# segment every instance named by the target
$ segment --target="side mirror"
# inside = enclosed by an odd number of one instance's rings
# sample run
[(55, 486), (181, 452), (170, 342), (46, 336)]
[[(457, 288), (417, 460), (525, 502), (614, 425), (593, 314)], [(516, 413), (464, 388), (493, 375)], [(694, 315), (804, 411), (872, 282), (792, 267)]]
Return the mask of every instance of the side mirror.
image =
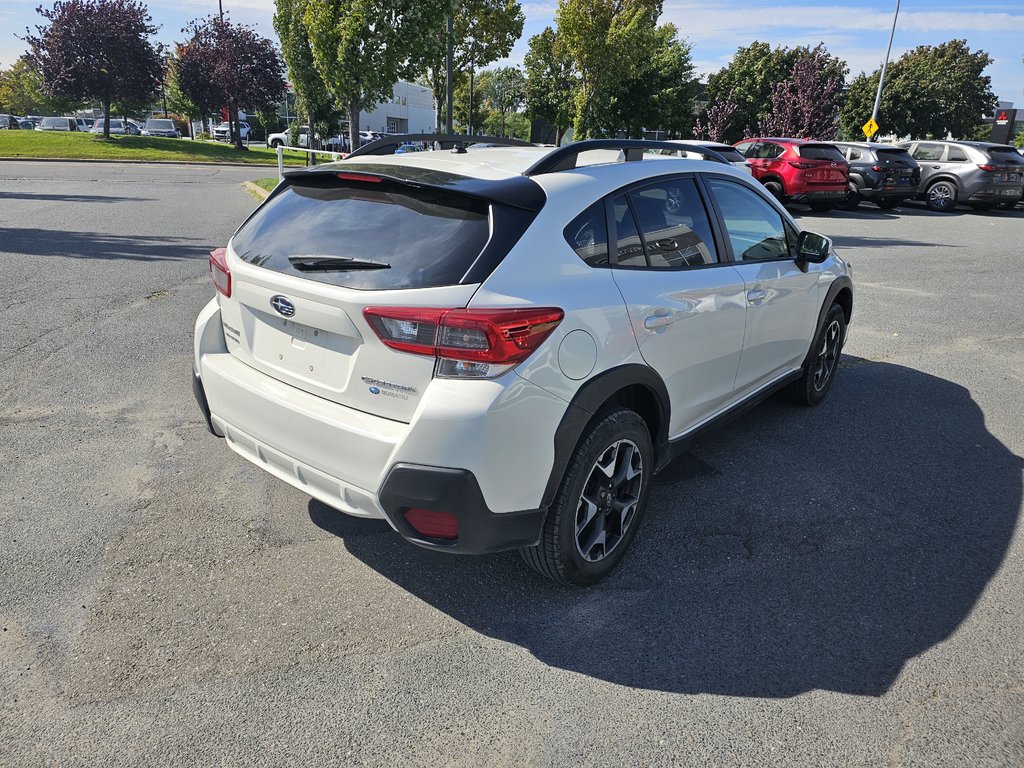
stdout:
[(798, 254), (797, 263), (822, 263), (827, 259), (832, 249), (832, 243), (827, 237), (811, 232), (805, 231), (800, 233), (797, 243)]

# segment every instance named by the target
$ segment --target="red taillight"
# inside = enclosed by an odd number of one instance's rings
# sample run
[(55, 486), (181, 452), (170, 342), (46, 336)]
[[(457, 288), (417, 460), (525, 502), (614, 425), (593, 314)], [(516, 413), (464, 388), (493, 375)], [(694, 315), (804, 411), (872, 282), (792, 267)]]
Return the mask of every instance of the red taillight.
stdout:
[(227, 261), (227, 248), (218, 248), (210, 252), (209, 261), (210, 272), (212, 281), (217, 291), (227, 297), (231, 297), (231, 276)]
[(458, 521), (456, 515), (450, 512), (443, 512), (414, 508), (404, 511), (404, 517), (411, 527), (424, 537), (445, 540), (454, 540), (458, 538)]
[(791, 166), (795, 168), (802, 169), (810, 169), (814, 168), (818, 165), (812, 162), (796, 161), (788, 161)]
[(385, 345), (399, 351), (439, 358), (438, 374), (444, 376), (485, 378), (499, 374), (529, 357), (552, 332), (565, 315), (559, 308), (502, 309), (454, 309), (370, 307), (364, 310), (364, 316)]
[(337, 178), (344, 180), (355, 181), (378, 183), (382, 182), (382, 177), (367, 174), (347, 172), (336, 173)]
[(988, 172), (994, 172), (1000, 169), (998, 168), (1000, 167), (989, 164), (979, 164), (978, 167), (982, 170)]
[(874, 172), (882, 172), (886, 170), (883, 166), (879, 165), (875, 165), (871, 167)]

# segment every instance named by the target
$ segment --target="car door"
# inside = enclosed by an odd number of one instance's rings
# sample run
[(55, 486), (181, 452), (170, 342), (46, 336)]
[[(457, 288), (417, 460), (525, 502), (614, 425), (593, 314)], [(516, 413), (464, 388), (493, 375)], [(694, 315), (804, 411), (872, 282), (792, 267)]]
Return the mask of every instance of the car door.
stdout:
[(797, 231), (776, 208), (759, 192), (738, 181), (718, 176), (708, 176), (706, 182), (728, 242), (734, 267), (743, 278), (747, 308), (744, 344), (735, 384), (737, 396), (742, 396), (759, 388), (800, 366), (805, 358), (814, 331), (820, 304), (818, 283), (821, 267), (807, 264), (799, 267), (795, 260)]
[(943, 160), (945, 152), (945, 146), (934, 142), (918, 142), (911, 151), (911, 156), (921, 165), (922, 187), (926, 188), (931, 178), (940, 173), (944, 167)]
[(676, 176), (637, 186), (609, 197), (606, 206), (610, 235), (613, 276), (627, 307), (633, 331), (644, 360), (663, 378), (670, 400), (669, 436), (676, 436), (715, 413), (731, 397), (742, 348), (746, 309), (743, 278), (721, 255), (721, 249), (714, 239), (709, 216), (693, 176)]

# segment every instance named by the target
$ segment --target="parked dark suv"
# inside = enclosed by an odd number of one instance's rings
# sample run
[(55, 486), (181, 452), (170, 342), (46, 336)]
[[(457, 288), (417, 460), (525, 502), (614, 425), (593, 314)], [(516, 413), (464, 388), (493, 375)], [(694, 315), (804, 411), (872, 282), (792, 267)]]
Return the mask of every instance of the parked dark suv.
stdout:
[(914, 159), (920, 164), (922, 172), (921, 196), (932, 211), (952, 212), (960, 202), (979, 210), (987, 210), (997, 206), (1006, 209), (1013, 208), (1021, 198), (1024, 187), (1024, 158), (1011, 146), (984, 142), (962, 141), (912, 141), (899, 144), (909, 150)]
[(750, 138), (738, 143), (736, 147), (750, 163), (753, 175), (771, 194), (784, 203), (805, 203), (818, 212), (828, 211), (843, 201), (847, 194), (849, 175), (849, 164), (834, 144), (787, 138)]
[(885, 210), (895, 208), (905, 200), (917, 196), (921, 179), (921, 170), (919, 165), (904, 148), (885, 144), (858, 142), (836, 142), (837, 147), (850, 163), (849, 192), (846, 198), (835, 207), (849, 211), (855, 210), (863, 199), (872, 202)]

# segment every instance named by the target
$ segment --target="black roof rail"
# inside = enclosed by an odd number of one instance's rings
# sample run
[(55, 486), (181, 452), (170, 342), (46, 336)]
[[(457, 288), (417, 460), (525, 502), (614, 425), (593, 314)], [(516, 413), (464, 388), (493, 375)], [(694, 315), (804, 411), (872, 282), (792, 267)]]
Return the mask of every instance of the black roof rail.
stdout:
[(523, 173), (527, 176), (532, 176), (575, 168), (578, 156), (584, 152), (596, 150), (619, 150), (624, 153), (626, 162), (640, 161), (646, 149), (664, 149), (682, 152), (691, 152), (703, 155), (705, 159), (726, 164), (730, 164), (722, 155), (715, 151), (697, 145), (681, 144), (665, 141), (634, 139), (592, 139), (577, 142), (557, 148), (539, 160)]
[(441, 143), (443, 149), (463, 147), (468, 144), (493, 144), (503, 146), (537, 146), (529, 142), (513, 138), (472, 135), (444, 134), (427, 134), (407, 134), (387, 136), (359, 147), (349, 154), (348, 158), (370, 155), (379, 155), (394, 154), (394, 149), (403, 144), (417, 142), (436, 142)]

